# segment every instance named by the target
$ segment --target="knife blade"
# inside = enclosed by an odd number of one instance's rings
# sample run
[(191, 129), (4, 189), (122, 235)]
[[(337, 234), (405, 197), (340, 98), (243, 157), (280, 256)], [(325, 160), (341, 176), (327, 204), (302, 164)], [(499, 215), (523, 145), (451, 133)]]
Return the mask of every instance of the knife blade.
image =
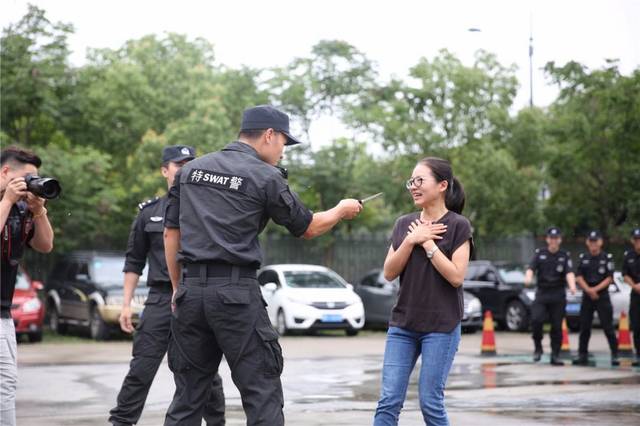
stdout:
[(379, 192), (379, 193), (366, 197), (362, 199), (358, 200), (361, 204), (363, 204), (374, 199), (379, 197), (383, 195), (383, 192)]

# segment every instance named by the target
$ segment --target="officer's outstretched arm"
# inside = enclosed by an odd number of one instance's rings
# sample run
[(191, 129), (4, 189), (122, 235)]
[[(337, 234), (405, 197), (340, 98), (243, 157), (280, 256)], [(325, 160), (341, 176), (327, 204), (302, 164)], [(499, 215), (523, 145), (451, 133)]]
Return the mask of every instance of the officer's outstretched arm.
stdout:
[(362, 205), (358, 200), (352, 199), (346, 199), (341, 201), (333, 208), (323, 212), (314, 213), (312, 220), (307, 229), (303, 235), (303, 239), (310, 239), (321, 235), (327, 232), (343, 219), (351, 219), (358, 215), (362, 209)]
[(181, 270), (177, 257), (178, 252), (180, 248), (180, 241), (181, 233), (179, 228), (164, 228), (164, 239), (165, 257), (174, 293), (175, 293), (178, 288)]

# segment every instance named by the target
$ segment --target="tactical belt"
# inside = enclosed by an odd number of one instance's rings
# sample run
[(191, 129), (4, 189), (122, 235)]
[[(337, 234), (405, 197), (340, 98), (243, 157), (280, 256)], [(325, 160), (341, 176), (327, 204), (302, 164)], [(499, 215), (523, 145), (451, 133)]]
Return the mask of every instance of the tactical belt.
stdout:
[(538, 287), (542, 289), (552, 289), (564, 287), (566, 283), (562, 281), (558, 281), (560, 282), (542, 282), (538, 284)]
[(184, 265), (184, 273), (186, 278), (209, 277), (232, 277), (237, 274), (238, 277), (251, 278), (256, 279), (256, 269), (251, 267), (231, 265), (232, 264), (217, 262), (212, 262), (210, 263), (189, 263)]

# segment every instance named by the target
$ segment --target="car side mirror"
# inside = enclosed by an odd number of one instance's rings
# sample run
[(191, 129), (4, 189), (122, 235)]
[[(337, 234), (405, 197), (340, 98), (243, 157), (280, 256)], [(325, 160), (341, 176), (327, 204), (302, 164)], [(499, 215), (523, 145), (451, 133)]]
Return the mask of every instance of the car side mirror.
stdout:
[(269, 282), (264, 285), (264, 289), (272, 293), (276, 291), (278, 287), (276, 283), (272, 282)]
[(346, 286), (349, 290), (353, 291), (354, 287), (352, 284), (348, 283), (347, 282)]
[(37, 291), (40, 291), (44, 289), (44, 285), (39, 281), (32, 281), (32, 288)]

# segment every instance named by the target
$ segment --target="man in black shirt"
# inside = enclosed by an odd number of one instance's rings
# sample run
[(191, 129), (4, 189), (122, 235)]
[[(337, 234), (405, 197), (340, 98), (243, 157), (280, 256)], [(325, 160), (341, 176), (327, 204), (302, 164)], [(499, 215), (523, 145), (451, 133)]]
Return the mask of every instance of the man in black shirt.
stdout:
[(27, 191), (26, 175), (38, 175), (41, 159), (31, 152), (17, 147), (8, 147), (0, 153), (0, 230), (1, 249), (0, 283), (0, 418), (2, 425), (15, 426), (15, 397), (17, 381), (16, 340), (14, 323), (11, 317), (11, 306), (14, 293), (19, 262), (26, 246), (42, 253), (49, 253), (53, 248), (54, 233), (48, 218), (44, 200)]
[(625, 281), (631, 288), (629, 316), (630, 320), (630, 327), (633, 332), (633, 340), (636, 353), (636, 357), (632, 364), (634, 366), (640, 366), (640, 228), (636, 228), (632, 230), (631, 237), (632, 249), (625, 252), (622, 271)]
[[(140, 277), (147, 262), (149, 267), (146, 284), (150, 288), (141, 319), (133, 339), (133, 358), (117, 399), (117, 406), (111, 410), (109, 421), (116, 426), (136, 424), (140, 417), (151, 385), (168, 347), (170, 336), (171, 302), (172, 288), (164, 254), (163, 228), (163, 219), (168, 197), (164, 195), (139, 204), (140, 211), (133, 223), (129, 237), (124, 268), (124, 297), (120, 320), (121, 329), (128, 333), (133, 333), (131, 302)], [(176, 145), (163, 148), (161, 172), (167, 182), (168, 188), (172, 185), (176, 172), (187, 162), (195, 158), (195, 151), (191, 146)], [(203, 416), (208, 425), (213, 426), (223, 425), (225, 404), (220, 376), (216, 374), (213, 379), (209, 400), (205, 407)]]
[(552, 227), (547, 230), (547, 249), (537, 249), (526, 273), (525, 280), (525, 285), (529, 285), (532, 281), (535, 272), (537, 276), (537, 289), (535, 299), (532, 305), (532, 335), (534, 342), (534, 362), (540, 361), (543, 351), (542, 346), (543, 326), (546, 316), (549, 315), (551, 322), (551, 351), (550, 364), (555, 365), (565, 365), (559, 358), (562, 338), (562, 320), (565, 314), (566, 296), (565, 288), (568, 282), (572, 294), (576, 292), (575, 277), (572, 271), (572, 264), (569, 253), (559, 249), (562, 241), (560, 229), (556, 227)]
[[(283, 357), (277, 334), (270, 324), (256, 277), (256, 270), (261, 266), (262, 258), (258, 237), (270, 219), (289, 230), (296, 237), (312, 238), (329, 230), (341, 220), (355, 217), (363, 207), (356, 199), (344, 200), (328, 211), (312, 214), (289, 187), (284, 174), (276, 165), (282, 157), (285, 146), (300, 143), (289, 132), (289, 117), (271, 106), (258, 106), (244, 111), (239, 139), (220, 151), (205, 155), (187, 164), (180, 170), (170, 191), (165, 221), (165, 252), (175, 295), (175, 309), (172, 321), (173, 338), (167, 359), (176, 379), (188, 392), (176, 393), (166, 416), (165, 425), (200, 425), (199, 417), (208, 392), (206, 384), (217, 370), (223, 354), (229, 365), (233, 380), (240, 392), (248, 425), (284, 425), (282, 388), (280, 378), (283, 366)], [(179, 262), (184, 264), (182, 271)]]
[(580, 336), (578, 358), (573, 361), (573, 365), (588, 365), (588, 344), (590, 338), (594, 311), (598, 312), (601, 325), (608, 341), (611, 352), (611, 365), (619, 365), (617, 353), (617, 341), (613, 325), (613, 310), (609, 294), (608, 287), (613, 281), (613, 274), (615, 269), (612, 255), (602, 251), (603, 241), (601, 233), (593, 229), (588, 235), (586, 242), (588, 253), (581, 253), (579, 257), (576, 278), (578, 284), (583, 290), (580, 312)]

